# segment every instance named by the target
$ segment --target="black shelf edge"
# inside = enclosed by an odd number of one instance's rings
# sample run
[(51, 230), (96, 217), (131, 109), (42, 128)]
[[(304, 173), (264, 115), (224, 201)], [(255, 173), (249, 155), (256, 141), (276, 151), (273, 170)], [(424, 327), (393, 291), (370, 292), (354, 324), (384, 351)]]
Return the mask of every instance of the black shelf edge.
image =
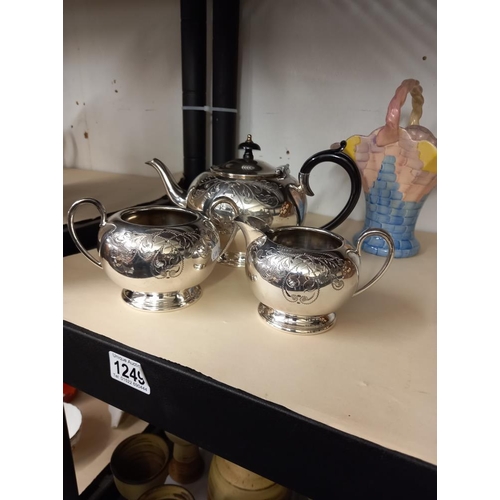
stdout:
[[(244, 467), (315, 500), (373, 498), (416, 500), (429, 500), (437, 498), (437, 466), (388, 449), (312, 420), (285, 408), (224, 384), (184, 366), (137, 350), (67, 321), (63, 321), (64, 377), (65, 382), (107, 403), (117, 407), (159, 428), (164, 429)], [(110, 378), (109, 350), (121, 354), (140, 363), (151, 389), (148, 395)]]

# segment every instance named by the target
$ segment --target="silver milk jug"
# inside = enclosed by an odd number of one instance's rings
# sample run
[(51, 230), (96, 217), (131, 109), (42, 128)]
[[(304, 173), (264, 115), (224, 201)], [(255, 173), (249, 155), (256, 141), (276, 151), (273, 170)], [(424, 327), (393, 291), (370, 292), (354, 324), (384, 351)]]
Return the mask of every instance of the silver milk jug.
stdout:
[[(238, 216), (234, 220), (244, 234), (247, 243), (246, 264), (246, 273), (252, 292), (259, 301), (258, 313), (268, 324), (283, 331), (296, 334), (309, 335), (323, 332), (334, 326), (336, 319), (336, 312), (351, 298), (365, 291), (377, 282), (386, 271), (394, 256), (394, 247), (391, 236), (383, 229), (366, 229), (360, 236), (355, 248), (346, 239), (339, 235), (323, 229), (291, 226), (273, 229), (269, 229), (263, 221), (252, 217), (248, 218)], [(370, 236), (381, 236), (387, 243), (390, 250), (379, 271), (364, 287), (359, 288), (359, 276), (361, 261), (360, 252), (363, 241)]]

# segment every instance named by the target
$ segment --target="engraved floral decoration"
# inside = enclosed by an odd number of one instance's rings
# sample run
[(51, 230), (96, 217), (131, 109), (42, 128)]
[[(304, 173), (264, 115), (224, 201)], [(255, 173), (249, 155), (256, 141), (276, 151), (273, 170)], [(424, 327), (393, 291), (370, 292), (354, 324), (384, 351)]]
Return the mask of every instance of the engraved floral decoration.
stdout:
[(211, 252), (217, 245), (217, 241), (210, 230), (193, 231), (192, 228), (179, 228), (157, 229), (146, 232), (135, 232), (130, 230), (112, 231), (106, 235), (109, 254), (109, 262), (112, 267), (121, 274), (134, 276), (136, 278), (145, 278), (154, 277), (160, 279), (169, 279), (178, 277), (183, 272), (185, 260), (189, 258), (211, 259)]
[(211, 177), (203, 179), (193, 191), (192, 195), (194, 200), (204, 197), (214, 201), (218, 196), (227, 196), (231, 198), (241, 207), (256, 200), (269, 208), (276, 208), (282, 205), (284, 201), (284, 197), (276, 183), (264, 180), (256, 180), (249, 182), (232, 180), (229, 182), (223, 179)]
[(344, 286), (344, 279), (351, 277), (355, 271), (352, 262), (341, 257), (323, 253), (301, 252), (283, 247), (271, 246), (262, 247), (257, 243), (250, 247), (250, 257), (261, 277), (267, 282), (281, 289), (283, 295), (287, 301), (299, 304), (311, 304), (318, 298), (322, 287), (329, 286), (336, 290), (341, 290)]
[[(285, 202), (285, 198), (278, 184), (263, 179), (250, 182), (240, 181), (232, 179), (229, 181), (213, 177), (209, 177), (201, 180), (199, 184), (194, 188), (191, 194), (193, 205), (202, 205), (203, 200), (210, 200), (212, 203), (221, 197), (227, 197), (233, 200), (240, 210), (240, 216), (246, 213), (245, 207), (250, 206), (254, 206), (256, 201), (268, 210), (280, 209)], [(215, 209), (212, 220), (220, 234), (231, 234), (233, 227), (232, 220), (234, 216), (234, 212), (230, 209), (230, 213), (225, 213), (223, 208), (225, 204), (221, 204), (220, 209)], [(259, 217), (265, 218), (267, 214), (259, 214)]]

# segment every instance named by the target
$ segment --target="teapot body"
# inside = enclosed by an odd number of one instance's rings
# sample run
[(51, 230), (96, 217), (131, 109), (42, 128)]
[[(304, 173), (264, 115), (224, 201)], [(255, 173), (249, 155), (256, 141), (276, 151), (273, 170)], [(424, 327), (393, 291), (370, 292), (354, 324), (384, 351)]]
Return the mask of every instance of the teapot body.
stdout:
[[(255, 216), (266, 222), (272, 228), (302, 224), (307, 210), (307, 195), (296, 179), (290, 175), (287, 167), (282, 168), (283, 175), (268, 178), (236, 179), (219, 176), (211, 171), (204, 172), (195, 179), (187, 192), (187, 208), (206, 214), (216, 201), (222, 198), (228, 198), (232, 200), (238, 209), (237, 213), (246, 216)], [(232, 220), (235, 214), (229, 204), (222, 203), (213, 209), (211, 219), (218, 231), (223, 245), (231, 235), (232, 229)], [(221, 257), (219, 262), (236, 267), (243, 267), (246, 253), (246, 245), (242, 234), (237, 234), (233, 241)]]
[[(343, 153), (346, 144), (345, 140), (328, 150), (318, 152), (305, 161), (300, 170), (298, 180), (291, 176), (288, 165), (274, 167), (253, 157), (253, 150), (260, 150), (260, 146), (252, 141), (252, 136), (248, 134), (246, 142), (240, 143), (239, 148), (245, 151), (243, 157), (214, 166), (194, 179), (187, 191), (177, 185), (167, 167), (157, 157), (146, 163), (157, 170), (165, 186), (168, 195), (175, 205), (203, 213), (207, 216), (211, 206), (220, 198), (230, 199), (231, 204), (219, 204), (210, 217), (220, 232), (222, 244), (231, 232), (232, 220), (236, 215), (260, 218), (271, 228), (294, 225), (299, 226), (303, 224), (307, 209), (307, 197), (314, 195), (309, 183), (309, 177), (313, 168), (322, 163), (333, 163), (346, 170), (350, 180), (350, 193), (344, 208), (321, 229), (332, 229), (342, 223), (354, 209), (361, 192), (361, 178), (357, 166), (347, 154)], [(237, 234), (230, 245), (224, 245), (225, 250), (219, 262), (238, 267), (244, 267), (246, 251), (245, 241), (241, 234)]]
[[(267, 222), (270, 227), (279, 227), (287, 225), (299, 225), (303, 222), (307, 208), (307, 196), (296, 179), (288, 173), (288, 169), (285, 169), (286, 174), (281, 177), (269, 178), (258, 178), (249, 180), (220, 177), (211, 172), (204, 172), (195, 179), (187, 194), (187, 208), (205, 213), (216, 199), (223, 197), (232, 199), (239, 209), (239, 214), (257, 217)], [(221, 204), (215, 209), (215, 213), (221, 218), (221, 223), (227, 221), (229, 227), (232, 219), (226, 218), (228, 207)]]
[[(287, 167), (282, 176), (271, 178), (236, 179), (221, 177), (209, 171), (201, 174), (194, 180), (187, 194), (187, 207), (205, 214), (215, 201), (221, 198), (230, 198), (237, 207), (240, 215), (257, 217), (266, 222), (271, 228), (302, 224), (307, 210), (307, 196), (296, 179), (289, 174)], [(216, 216), (212, 220), (218, 229), (224, 233), (230, 232), (232, 225), (232, 219), (235, 215), (229, 205), (222, 203), (212, 210)], [(245, 246), (240, 251), (245, 252)]]

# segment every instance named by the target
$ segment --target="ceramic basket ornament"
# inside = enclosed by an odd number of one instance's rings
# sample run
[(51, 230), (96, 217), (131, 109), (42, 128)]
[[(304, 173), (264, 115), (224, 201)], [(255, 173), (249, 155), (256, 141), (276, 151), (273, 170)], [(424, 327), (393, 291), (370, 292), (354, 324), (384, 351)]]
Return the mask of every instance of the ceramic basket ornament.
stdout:
[[(352, 238), (356, 244), (362, 231), (368, 228), (381, 228), (389, 232), (394, 241), (396, 258), (416, 256), (420, 249), (420, 244), (415, 236), (415, 227), (422, 207), (429, 194), (437, 185), (437, 138), (426, 128), (419, 125), (424, 99), (419, 81), (412, 79), (402, 81), (389, 104), (385, 125), (375, 130), (368, 136), (353, 136), (348, 139), (345, 151), (355, 160), (361, 173), (366, 203), (366, 212), (364, 228)], [(362, 249), (369, 253), (386, 257), (389, 251), (386, 241), (379, 237), (375, 236), (364, 240)], [(412, 98), (412, 109), (408, 126), (404, 128), (400, 127), (401, 110), (409, 93)]]

